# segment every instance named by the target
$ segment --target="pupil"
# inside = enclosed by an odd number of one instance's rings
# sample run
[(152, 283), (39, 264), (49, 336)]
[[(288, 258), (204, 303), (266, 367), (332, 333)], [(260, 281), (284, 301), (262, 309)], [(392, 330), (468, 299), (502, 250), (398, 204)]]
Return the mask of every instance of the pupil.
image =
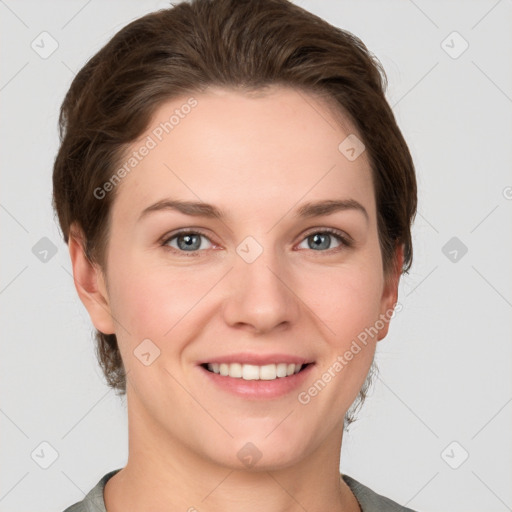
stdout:
[[(180, 247), (180, 249), (198, 249), (200, 246), (200, 239), (198, 235), (192, 235), (186, 234), (188, 235), (182, 235), (182, 236), (178, 238), (178, 244)], [(183, 239), (184, 243), (184, 244), (180, 243)]]
[[(313, 236), (314, 242), (315, 245), (311, 248), (316, 249), (321, 248), (325, 249), (329, 247), (329, 237), (330, 235), (323, 233), (325, 234), (316, 234)], [(319, 242), (318, 244), (316, 243)]]

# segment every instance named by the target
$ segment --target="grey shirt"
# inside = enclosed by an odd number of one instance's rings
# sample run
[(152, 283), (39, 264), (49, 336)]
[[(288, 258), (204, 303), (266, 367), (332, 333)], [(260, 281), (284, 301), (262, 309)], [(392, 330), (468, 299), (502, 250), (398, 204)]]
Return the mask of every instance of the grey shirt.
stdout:
[[(352, 491), (360, 505), (362, 512), (416, 512), (411, 509), (402, 506), (388, 498), (376, 493), (350, 476), (341, 474), (342, 477)], [(104, 475), (99, 481), (82, 500), (67, 508), (64, 512), (106, 512), (103, 493), (106, 482), (122, 468), (119, 468)]]

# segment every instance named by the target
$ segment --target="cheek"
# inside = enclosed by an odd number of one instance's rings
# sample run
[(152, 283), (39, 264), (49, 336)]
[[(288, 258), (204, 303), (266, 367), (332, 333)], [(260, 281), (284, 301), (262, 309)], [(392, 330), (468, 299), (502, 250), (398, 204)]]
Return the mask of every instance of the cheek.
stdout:
[(328, 268), (310, 275), (313, 276), (303, 283), (301, 297), (304, 297), (304, 301), (315, 313), (320, 321), (329, 327), (328, 336), (335, 343), (343, 344), (349, 342), (367, 327), (373, 324), (379, 316), (381, 295), (382, 295), (382, 277), (379, 272), (378, 266), (361, 265), (352, 267)]
[(217, 275), (195, 272), (189, 268), (177, 269), (155, 264), (142, 259), (126, 260), (118, 266), (112, 276), (112, 300), (111, 307), (114, 318), (122, 325), (117, 332), (120, 343), (132, 349), (143, 340), (149, 338), (161, 347), (186, 324), (201, 300), (218, 279)]
[(346, 410), (355, 399), (365, 380), (373, 360), (377, 339), (376, 332), (372, 329), (379, 317), (382, 277), (379, 273), (379, 267), (375, 263), (373, 267), (364, 265), (359, 268), (354, 267), (335, 270), (331, 269), (322, 274), (318, 273), (315, 280), (315, 285), (311, 285), (304, 293), (309, 295), (314, 306), (310, 308), (315, 312), (319, 319), (318, 325), (322, 330), (325, 340), (329, 346), (319, 362), (317, 378), (329, 389), (325, 396), (325, 404), (318, 400), (317, 407), (326, 407), (325, 417), (329, 417), (329, 406), (334, 410)]
[[(136, 271), (134, 266), (129, 270), (120, 271), (117, 278), (112, 311), (120, 326), (116, 331), (121, 356), (131, 385), (141, 392), (153, 393), (164, 383), (169, 384), (169, 376), (162, 368), (168, 368), (169, 358), (174, 359), (183, 349), (187, 338), (179, 335), (187, 324), (187, 315), (205, 292), (199, 286), (175, 272), (156, 270), (141, 266)], [(162, 393), (167, 393), (166, 389), (162, 389)], [(172, 351), (168, 353), (171, 345)]]

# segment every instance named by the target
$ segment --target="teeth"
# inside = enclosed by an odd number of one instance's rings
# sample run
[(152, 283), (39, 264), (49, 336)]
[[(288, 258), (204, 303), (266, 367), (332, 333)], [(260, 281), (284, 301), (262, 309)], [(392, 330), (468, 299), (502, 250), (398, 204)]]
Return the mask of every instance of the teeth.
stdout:
[(261, 366), (246, 364), (234, 363), (230, 364), (224, 363), (208, 363), (207, 367), (211, 372), (225, 376), (229, 376), (233, 378), (241, 378), (245, 380), (274, 380), (277, 378), (287, 377), (297, 373), (301, 370), (303, 365), (299, 364), (289, 364), (285, 363), (271, 364)]

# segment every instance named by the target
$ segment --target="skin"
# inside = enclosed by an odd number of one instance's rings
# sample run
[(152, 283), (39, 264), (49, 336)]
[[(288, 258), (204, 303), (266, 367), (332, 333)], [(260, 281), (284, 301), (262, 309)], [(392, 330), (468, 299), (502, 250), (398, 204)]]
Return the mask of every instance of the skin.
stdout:
[[(215, 88), (193, 95), (199, 103), (122, 181), (115, 191), (106, 272), (85, 258), (80, 236), (72, 236), (69, 245), (76, 288), (97, 330), (116, 334), (126, 371), (129, 432), (129, 456), (127, 466), (107, 482), (104, 495), (108, 512), (160, 510), (256, 511), (359, 510), (356, 499), (339, 474), (344, 415), (356, 397), (368, 373), (378, 341), (387, 335), (389, 323), (305, 406), (297, 400), (298, 391), (307, 390), (348, 348), (360, 332), (371, 326), (396, 303), (399, 274), (384, 275), (378, 238), (375, 197), (367, 152), (350, 162), (337, 147), (354, 130), (347, 119), (334, 119), (330, 105), (311, 94), (275, 86), (262, 95), (251, 95), (233, 90)], [(283, 353), (305, 356), (316, 363), (305, 385), (281, 398), (270, 400), (245, 400), (211, 385), (196, 364), (203, 359), (236, 352)], [(213, 204), (226, 213), (225, 220), (189, 216), (172, 210), (156, 211), (137, 221), (144, 208), (168, 197)], [(305, 220), (294, 216), (295, 209), (308, 201), (351, 198), (365, 207), (368, 219), (355, 208)], [(195, 257), (179, 247), (177, 238), (162, 245), (178, 228), (201, 228), (205, 234)], [(184, 104), (188, 96), (161, 104), (147, 131), (130, 149), (136, 150), (156, 126)], [(236, 247), (249, 235), (261, 245), (263, 253), (250, 264), (237, 254)], [(160, 356), (146, 367), (133, 352), (145, 338), (160, 348)], [(353, 238), (350, 248), (332, 236), (317, 250), (312, 236), (326, 228), (337, 229)], [(236, 454), (249, 441), (263, 454), (255, 466), (246, 468)], [(401, 269), (402, 253), (398, 249), (396, 255)]]

